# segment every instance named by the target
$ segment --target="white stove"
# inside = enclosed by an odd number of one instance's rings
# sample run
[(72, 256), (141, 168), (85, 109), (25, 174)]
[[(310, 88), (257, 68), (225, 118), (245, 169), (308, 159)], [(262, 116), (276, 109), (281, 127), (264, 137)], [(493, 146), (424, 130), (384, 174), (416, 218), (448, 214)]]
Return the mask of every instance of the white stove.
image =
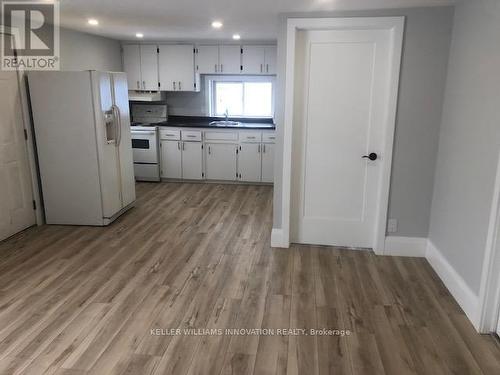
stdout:
[(159, 144), (158, 129), (157, 124), (167, 121), (167, 106), (164, 104), (134, 104), (131, 109), (132, 119), (131, 128), (134, 169), (135, 179), (139, 181), (160, 181), (160, 167)]

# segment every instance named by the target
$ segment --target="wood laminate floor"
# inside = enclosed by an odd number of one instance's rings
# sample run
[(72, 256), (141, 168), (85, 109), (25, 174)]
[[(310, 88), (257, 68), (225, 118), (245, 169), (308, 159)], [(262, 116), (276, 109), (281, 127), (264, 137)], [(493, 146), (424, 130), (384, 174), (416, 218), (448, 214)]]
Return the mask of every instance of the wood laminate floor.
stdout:
[[(108, 228), (49, 226), (30, 229), (0, 244), (0, 374), (49, 374), (72, 375), (95, 374), (210, 374), (305, 374), (395, 374), (500, 374), (500, 348), (492, 337), (478, 335), (425, 259), (374, 256), (371, 252), (296, 245), (289, 249), (271, 249), (269, 245), (272, 215), (272, 188), (264, 186), (165, 183), (161, 184), (137, 184), (138, 205)], [(350, 335), (343, 336), (291, 335), (228, 335), (224, 328), (323, 329), (350, 330)], [(212, 335), (169, 335), (167, 329), (212, 329)]]

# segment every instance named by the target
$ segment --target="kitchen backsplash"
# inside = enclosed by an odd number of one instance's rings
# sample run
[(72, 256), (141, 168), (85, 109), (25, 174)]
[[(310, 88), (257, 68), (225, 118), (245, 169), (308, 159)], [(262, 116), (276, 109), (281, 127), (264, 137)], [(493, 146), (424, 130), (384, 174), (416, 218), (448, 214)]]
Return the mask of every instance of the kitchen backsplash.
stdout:
[(166, 92), (166, 102), (168, 106), (168, 111), (169, 115), (188, 116), (208, 116), (208, 108), (206, 107), (205, 84), (204, 80), (200, 79), (200, 92)]

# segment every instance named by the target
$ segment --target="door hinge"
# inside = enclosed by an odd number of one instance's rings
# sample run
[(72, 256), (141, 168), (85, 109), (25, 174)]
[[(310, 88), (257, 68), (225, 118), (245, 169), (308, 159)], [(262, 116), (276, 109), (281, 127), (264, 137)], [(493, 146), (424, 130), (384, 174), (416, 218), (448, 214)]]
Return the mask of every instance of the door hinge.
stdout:
[(158, 82), (158, 86), (160, 89), (161, 85), (160, 82)]
[(36, 210), (37, 209), (37, 205), (35, 200), (32, 201), (33, 206), (33, 210)]
[(239, 151), (237, 147), (236, 152), (237, 155)]
[(197, 84), (195, 82), (194, 84), (194, 89), (198, 88), (197, 87)]
[(240, 71), (243, 71), (243, 65), (240, 65)]
[(193, 48), (193, 54), (196, 54), (196, 50), (197, 49)]
[(201, 149), (204, 149), (204, 147), (202, 143), (201, 145)]
[(205, 175), (203, 171), (202, 173), (202, 177), (205, 177)]
[(157, 49), (157, 53), (161, 52), (160, 51), (158, 46)]
[(25, 141), (26, 140), (27, 142), (28, 138), (28, 134), (26, 129), (23, 129)]
[(242, 55), (243, 53), (243, 48), (240, 49), (241, 53)]

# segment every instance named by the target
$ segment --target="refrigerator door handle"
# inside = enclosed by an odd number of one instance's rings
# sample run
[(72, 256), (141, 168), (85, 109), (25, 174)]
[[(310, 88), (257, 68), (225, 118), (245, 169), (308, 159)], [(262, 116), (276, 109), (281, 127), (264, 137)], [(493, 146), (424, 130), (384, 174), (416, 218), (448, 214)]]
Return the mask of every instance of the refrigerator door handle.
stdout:
[(117, 105), (113, 104), (112, 108), (114, 113), (116, 130), (116, 147), (118, 147), (121, 143), (122, 134), (122, 130), (121, 113), (119, 108)]

